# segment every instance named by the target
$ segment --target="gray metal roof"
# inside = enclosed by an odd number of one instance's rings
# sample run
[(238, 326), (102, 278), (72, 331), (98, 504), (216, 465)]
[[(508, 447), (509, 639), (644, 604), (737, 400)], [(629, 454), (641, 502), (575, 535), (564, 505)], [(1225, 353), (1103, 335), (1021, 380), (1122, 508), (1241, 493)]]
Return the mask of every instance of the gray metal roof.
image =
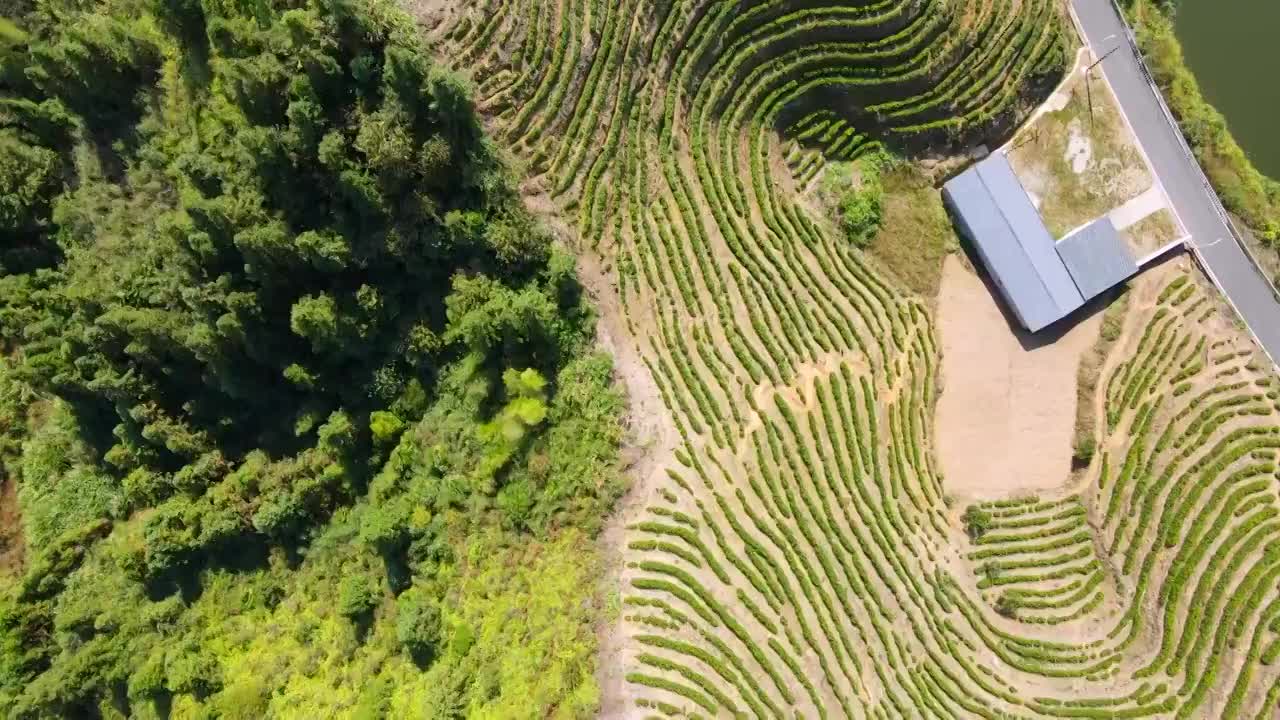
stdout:
[(1136, 263), (1109, 217), (1103, 217), (1073, 232), (1060, 240), (1056, 244), (1058, 254), (1086, 301), (1133, 276), (1138, 270)]
[(1038, 213), (1002, 153), (995, 153), (944, 185), (944, 195), (962, 229), (974, 245), (1011, 308), (1025, 326), (1034, 332), (1065, 316), (1083, 304), (1084, 298), (1069, 273)]
[(1052, 237), (1031, 200), (1014, 174), (1004, 153), (996, 153), (977, 165), (976, 170), (997, 203), (1044, 286), (1064, 315), (1083, 304), (1083, 299), (1061, 259), (1054, 250)]

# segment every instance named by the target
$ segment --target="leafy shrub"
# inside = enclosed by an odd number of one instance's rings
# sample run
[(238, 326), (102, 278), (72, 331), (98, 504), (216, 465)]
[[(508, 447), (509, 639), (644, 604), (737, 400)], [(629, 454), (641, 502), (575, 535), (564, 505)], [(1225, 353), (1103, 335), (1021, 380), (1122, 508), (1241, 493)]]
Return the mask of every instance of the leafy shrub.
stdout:
[(442, 639), (441, 614), (435, 603), (418, 588), (411, 588), (397, 597), (396, 635), (401, 644), (419, 665), (427, 665), (434, 659)]
[(1078, 434), (1073, 445), (1073, 462), (1076, 467), (1083, 467), (1088, 465), (1096, 453), (1097, 443), (1092, 434)]
[(357, 573), (344, 577), (339, 587), (338, 606), (338, 612), (345, 617), (354, 620), (368, 617), (378, 605), (380, 601), (378, 589), (374, 582), (364, 573)]
[(221, 670), (216, 659), (209, 650), (193, 645), (188, 645), (168, 651), (165, 658), (164, 669), (167, 689), (176, 694), (192, 694), (198, 697), (204, 697), (221, 688), (222, 682)]
[(111, 517), (117, 510), (121, 497), (117, 483), (111, 476), (93, 465), (91, 452), (81, 438), (74, 416), (67, 405), (55, 402), (50, 417), (23, 447), (20, 468), (19, 500), (24, 509), (23, 518), (27, 543), (34, 547), (43, 547), (64, 532), (94, 519)]
[(982, 538), (993, 525), (993, 519), (991, 515), (977, 506), (974, 505), (967, 508), (961, 519), (964, 524), (966, 532), (972, 540), (976, 541)]
[(837, 163), (830, 165), (823, 181), (822, 193), (833, 207), (839, 226), (852, 246), (867, 249), (878, 234), (883, 217), (885, 192), (882, 180), (883, 173), (890, 167), (890, 157), (880, 152), (872, 152), (851, 163)]
[(387, 445), (394, 444), (398, 439), (405, 426), (404, 422), (392, 412), (382, 411), (376, 411), (370, 414), (370, 427), (375, 443), (379, 445)]

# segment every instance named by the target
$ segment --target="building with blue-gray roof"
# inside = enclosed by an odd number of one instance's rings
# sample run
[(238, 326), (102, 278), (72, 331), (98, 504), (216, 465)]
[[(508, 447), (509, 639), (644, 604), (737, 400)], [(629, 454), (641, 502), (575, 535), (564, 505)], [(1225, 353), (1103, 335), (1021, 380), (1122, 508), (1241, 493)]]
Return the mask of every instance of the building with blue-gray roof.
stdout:
[(1125, 281), (1138, 271), (1138, 267), (1110, 218), (1105, 216), (1065, 236), (1055, 244), (1059, 255), (1086, 301)]
[(946, 183), (943, 189), (944, 200), (962, 234), (970, 241), (1001, 294), (1022, 325), (1032, 332), (1039, 331), (1072, 313), (1093, 298), (1131, 277), (1139, 269), (1110, 219), (1099, 219), (1055, 242), (1031, 200), (1019, 182), (1003, 153), (995, 153)]

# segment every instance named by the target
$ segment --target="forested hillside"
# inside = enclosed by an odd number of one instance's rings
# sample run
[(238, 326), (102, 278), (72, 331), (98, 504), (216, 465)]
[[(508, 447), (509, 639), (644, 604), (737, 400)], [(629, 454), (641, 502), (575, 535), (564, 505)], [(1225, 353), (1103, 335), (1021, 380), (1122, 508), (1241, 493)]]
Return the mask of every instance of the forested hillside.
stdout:
[(0, 27), (0, 432), (0, 463), (17, 496), (5, 495), (10, 564), (0, 582), (0, 714), (6, 717), (512, 717), (519, 713), (585, 716), (596, 708), (591, 621), (599, 613), (591, 537), (618, 493), (619, 398), (610, 385), (611, 361), (592, 350), (593, 321), (569, 258), (522, 207), (507, 172), (478, 125), (465, 84), (430, 62), (411, 25), (381, 0), (3, 0)]

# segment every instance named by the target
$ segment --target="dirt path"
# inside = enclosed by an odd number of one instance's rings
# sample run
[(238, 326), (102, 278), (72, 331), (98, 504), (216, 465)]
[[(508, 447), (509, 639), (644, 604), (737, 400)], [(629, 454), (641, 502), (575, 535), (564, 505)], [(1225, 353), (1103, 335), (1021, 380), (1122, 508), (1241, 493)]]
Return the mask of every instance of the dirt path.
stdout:
[(611, 614), (610, 608), (628, 581), (624, 559), (626, 527), (642, 518), (665, 475), (663, 468), (671, 465), (679, 436), (659, 389), (630, 339), (609, 271), (601, 266), (594, 253), (581, 253), (579, 257), (579, 277), (590, 294), (600, 314), (597, 331), (600, 348), (612, 354), (616, 381), (622, 386), (627, 398), (626, 441), (623, 457), (630, 486), (601, 534), (600, 545), (605, 565), (601, 591), (606, 603), (606, 617), (597, 631), (599, 652), (595, 678), (601, 690), (600, 718), (616, 718), (634, 710), (630, 693), (633, 688), (625, 680), (625, 668), (635, 665), (627, 659), (635, 650), (634, 643), (627, 643), (622, 610)]
[(11, 477), (0, 478), (0, 575), (19, 575), (24, 567), (25, 549), (20, 512), (17, 496), (16, 481)]
[(944, 486), (952, 495), (976, 498), (996, 498), (1059, 487), (1068, 480), (1075, 415), (1076, 375), (1081, 357), (1096, 341), (1101, 319), (1096, 315), (1085, 319), (1052, 343), (1028, 350), (1021, 344), (1034, 338), (1013, 331), (988, 287), (953, 255), (945, 260), (938, 305), (944, 389), (940, 397), (936, 421), (938, 452), (944, 474)]

